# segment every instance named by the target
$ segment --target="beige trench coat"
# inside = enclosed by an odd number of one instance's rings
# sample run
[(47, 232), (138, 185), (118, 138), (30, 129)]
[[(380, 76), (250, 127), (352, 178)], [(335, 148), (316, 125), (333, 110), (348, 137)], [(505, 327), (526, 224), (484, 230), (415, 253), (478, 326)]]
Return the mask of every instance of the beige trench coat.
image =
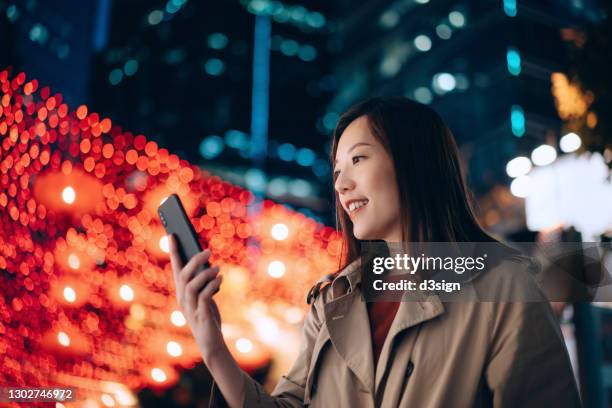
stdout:
[[(377, 366), (374, 367), (369, 323), (366, 305), (361, 299), (359, 260), (344, 269), (317, 297), (304, 323), (302, 345), (297, 359), (288, 374), (282, 378), (271, 394), (266, 393), (261, 385), (244, 373), (246, 391), (244, 407), (415, 407), (576, 407), (581, 405), (566, 348), (556, 320), (547, 302), (442, 302), (434, 295), (421, 302), (415, 301), (402, 302), (386, 338)], [(535, 286), (524, 261), (504, 260), (515, 273), (500, 273), (496, 267), (478, 277), (485, 287), (506, 290), (514, 285)], [(215, 391), (212, 399), (218, 402), (220, 393)]]

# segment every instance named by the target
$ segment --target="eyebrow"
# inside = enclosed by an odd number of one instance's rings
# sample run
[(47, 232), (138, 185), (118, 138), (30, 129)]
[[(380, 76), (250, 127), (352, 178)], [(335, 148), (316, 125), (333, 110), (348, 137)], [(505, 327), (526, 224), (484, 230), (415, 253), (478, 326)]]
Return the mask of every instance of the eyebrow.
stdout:
[[(358, 142), (352, 146), (347, 150), (347, 154), (349, 153), (356, 148), (363, 145), (366, 146), (370, 146), (372, 145), (366, 142)], [(337, 162), (337, 160), (334, 160), (334, 166)]]

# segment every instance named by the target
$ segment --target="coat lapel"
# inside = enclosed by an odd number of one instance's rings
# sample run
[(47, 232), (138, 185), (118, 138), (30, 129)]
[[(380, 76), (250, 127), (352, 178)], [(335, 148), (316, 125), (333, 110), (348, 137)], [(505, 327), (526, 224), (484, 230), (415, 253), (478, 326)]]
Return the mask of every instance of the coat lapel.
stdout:
[[(389, 362), (395, 337), (404, 331), (419, 324), (435, 318), (443, 313), (445, 309), (438, 296), (433, 295), (426, 298), (423, 294), (421, 301), (413, 300), (402, 301), (383, 345), (376, 369), (375, 386), (375, 393), (379, 389)], [(413, 349), (413, 344), (406, 345), (409, 349)], [(410, 341), (414, 342), (417, 338), (412, 338)], [(406, 362), (412, 357), (408, 356)]]
[(373, 393), (374, 387), (374, 379), (373, 354), (368, 316), (365, 302), (362, 302), (360, 291), (353, 291), (326, 304), (324, 310), (326, 319), (326, 323), (332, 343), (337, 351), (349, 368), (370, 392)]

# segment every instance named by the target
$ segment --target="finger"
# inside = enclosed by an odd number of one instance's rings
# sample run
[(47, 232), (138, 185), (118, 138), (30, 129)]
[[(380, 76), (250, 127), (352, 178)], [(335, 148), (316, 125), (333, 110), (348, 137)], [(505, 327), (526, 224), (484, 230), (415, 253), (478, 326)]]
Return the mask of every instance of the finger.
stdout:
[(218, 265), (213, 267), (205, 270), (200, 273), (196, 276), (186, 285), (185, 290), (185, 299), (186, 305), (190, 310), (194, 310), (197, 306), (197, 299), (198, 295), (215, 277), (219, 273), (219, 269)]
[(178, 273), (184, 266), (182, 261), (178, 250), (178, 246), (174, 234), (169, 234), (168, 237), (171, 264), (175, 281), (178, 275)]
[(200, 293), (198, 296), (198, 301), (197, 306), (198, 310), (202, 311), (204, 307), (208, 307), (208, 302), (212, 297), (220, 288), (223, 278), (222, 274), (208, 283), (204, 289)]
[(187, 263), (180, 271), (178, 276), (179, 280), (182, 285), (186, 285), (190, 281), (197, 271), (199, 271), (203, 265), (207, 262), (211, 254), (210, 249), (206, 249), (206, 250), (198, 253), (191, 258)]

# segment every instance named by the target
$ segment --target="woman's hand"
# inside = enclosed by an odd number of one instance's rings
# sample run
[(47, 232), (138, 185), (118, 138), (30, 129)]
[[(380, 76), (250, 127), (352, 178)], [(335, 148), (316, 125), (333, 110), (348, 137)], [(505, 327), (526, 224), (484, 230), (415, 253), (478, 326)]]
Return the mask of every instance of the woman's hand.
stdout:
[(177, 300), (190, 327), (193, 335), (205, 360), (217, 350), (222, 349), (225, 345), (221, 329), (221, 321), (219, 312), (213, 296), (219, 289), (222, 281), (222, 276), (217, 276), (219, 271), (218, 265), (211, 268), (201, 269), (208, 260), (211, 253), (208, 249), (197, 254), (184, 265), (180, 258), (175, 237), (170, 234), (169, 241), (171, 262), (176, 289)]

